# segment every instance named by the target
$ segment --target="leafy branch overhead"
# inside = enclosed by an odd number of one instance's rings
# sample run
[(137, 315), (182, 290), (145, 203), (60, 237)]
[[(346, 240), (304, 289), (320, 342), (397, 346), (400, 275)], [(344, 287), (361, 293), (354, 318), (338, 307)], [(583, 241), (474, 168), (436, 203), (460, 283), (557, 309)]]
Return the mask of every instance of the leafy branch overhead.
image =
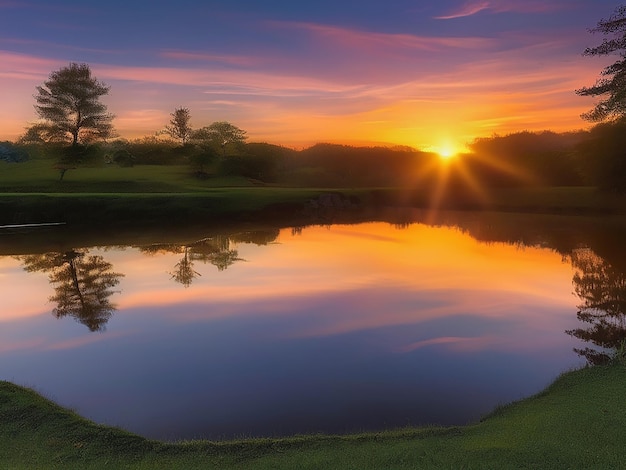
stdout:
[(600, 122), (608, 119), (626, 116), (626, 6), (620, 6), (615, 11), (613, 15), (607, 19), (600, 20), (595, 28), (591, 29), (590, 33), (602, 33), (605, 37), (599, 46), (588, 48), (583, 52), (585, 56), (600, 56), (616, 54), (621, 58), (602, 70), (600, 77), (593, 86), (580, 88), (575, 92), (581, 96), (594, 96), (605, 97), (590, 111), (581, 115), (584, 119), (595, 122)]

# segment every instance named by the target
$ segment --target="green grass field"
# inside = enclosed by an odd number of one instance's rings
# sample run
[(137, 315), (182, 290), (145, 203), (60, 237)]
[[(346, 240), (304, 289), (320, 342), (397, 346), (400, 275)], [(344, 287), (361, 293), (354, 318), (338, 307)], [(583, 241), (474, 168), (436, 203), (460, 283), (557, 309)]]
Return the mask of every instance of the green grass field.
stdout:
[(626, 215), (626, 198), (600, 193), (590, 187), (555, 187), (489, 188), (480, 192), (464, 191), (443, 191), (436, 198), (431, 187), (377, 188), (309, 188), (269, 185), (237, 176), (197, 179), (190, 167), (183, 165), (144, 165), (125, 168), (109, 165), (85, 166), (69, 170), (61, 181), (52, 161), (40, 158), (21, 163), (0, 162), (0, 224), (51, 222), (62, 222), (87, 225), (100, 224), (109, 225), (129, 223), (188, 222), (235, 218), (240, 220), (251, 217), (251, 213), (271, 209), (260, 217), (291, 218), (309, 200), (329, 191), (339, 192), (360, 202), (362, 207), (405, 206), (440, 209), (485, 210), (536, 213), (601, 215), (610, 214)]
[(301, 436), (284, 439), (262, 439), (215, 443), (200, 441), (170, 444), (147, 440), (121, 430), (97, 425), (61, 408), (32, 391), (0, 381), (0, 467), (10, 469), (183, 469), (198, 468), (233, 469), (439, 469), (618, 469), (626, 466), (626, 406), (626, 369), (622, 364), (613, 366), (586, 368), (564, 374), (543, 392), (531, 398), (502, 407), (478, 424), (463, 427), (406, 429), (372, 434), (341, 436)]

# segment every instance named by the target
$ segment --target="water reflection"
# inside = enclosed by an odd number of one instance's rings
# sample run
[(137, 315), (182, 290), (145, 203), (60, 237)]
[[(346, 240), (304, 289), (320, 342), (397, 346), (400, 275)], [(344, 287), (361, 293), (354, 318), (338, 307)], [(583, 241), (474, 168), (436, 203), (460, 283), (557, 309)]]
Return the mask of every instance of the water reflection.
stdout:
[(570, 257), (572, 265), (576, 269), (573, 280), (576, 295), (581, 299), (582, 303), (578, 305), (577, 319), (590, 326), (568, 330), (567, 333), (586, 342), (590, 342), (600, 348), (599, 350), (588, 347), (574, 349), (578, 354), (586, 358), (590, 364), (605, 364), (611, 361), (612, 356), (623, 344), (626, 339), (626, 277), (623, 271), (619, 270), (588, 248), (581, 248), (573, 251)]
[(219, 271), (223, 271), (238, 261), (246, 261), (239, 257), (238, 250), (231, 247), (231, 243), (253, 243), (257, 245), (266, 245), (274, 241), (279, 236), (279, 229), (268, 231), (253, 231), (239, 232), (228, 235), (220, 234), (207, 237), (185, 244), (156, 244), (138, 247), (141, 252), (150, 255), (161, 253), (168, 253), (183, 254), (180, 259), (169, 273), (174, 281), (188, 288), (196, 278), (202, 275), (193, 268), (196, 262), (208, 263), (215, 266)]
[[(623, 338), (624, 260), (622, 243), (625, 229), (601, 227), (597, 219), (447, 213), (427, 225), (419, 214), (370, 223), (255, 230), (199, 229), (192, 232), (143, 234), (116, 243), (127, 248), (58, 250), (45, 255), (19, 255), (20, 262), (0, 258), (0, 275), (16, 281), (5, 291), (0, 319), (0, 371), (11, 380), (35, 386), (92, 419), (160, 439), (212, 438), (374, 430), (411, 424), (463, 424), (474, 421), (497, 405), (538, 392), (562, 372), (596, 356), (585, 353), (584, 340), (607, 356), (616, 343), (598, 339), (600, 330)], [(104, 295), (104, 306), (115, 297), (119, 313), (104, 309), (99, 321), (78, 320), (96, 332), (109, 320), (107, 335), (94, 335), (72, 322), (51, 322), (42, 297), (36, 298), (35, 291), (49, 293), (47, 283), (25, 295), (29, 277), (23, 270), (46, 273), (53, 287), (56, 316), (74, 315), (60, 306), (86, 296), (88, 280), (109, 271), (113, 275), (99, 284), (111, 293), (124, 272), (123, 295)], [(92, 372), (94, 359), (110, 365)], [(98, 256), (102, 270), (86, 268)], [(101, 246), (89, 238), (76, 246)], [(46, 282), (45, 276), (30, 276), (34, 283)]]
[(24, 263), (24, 269), (28, 272), (47, 272), (55, 293), (48, 300), (56, 304), (53, 313), (56, 318), (61, 318), (67, 316), (73, 317), (82, 324), (88, 327), (90, 331), (102, 331), (116, 309), (115, 305), (110, 302), (110, 298), (115, 292), (112, 288), (118, 285), (123, 274), (114, 272), (112, 264), (107, 262), (99, 255), (88, 255), (88, 250), (70, 250), (63, 253), (51, 253), (20, 256), (16, 257)]

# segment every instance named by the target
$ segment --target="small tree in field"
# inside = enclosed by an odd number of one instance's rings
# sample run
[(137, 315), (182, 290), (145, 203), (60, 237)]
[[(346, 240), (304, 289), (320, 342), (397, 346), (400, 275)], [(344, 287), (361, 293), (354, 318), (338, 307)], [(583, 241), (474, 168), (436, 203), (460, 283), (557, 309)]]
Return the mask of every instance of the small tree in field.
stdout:
[(230, 123), (225, 121), (219, 121), (195, 131), (192, 136), (193, 139), (210, 143), (220, 150), (223, 156), (226, 156), (226, 151), (228, 147), (236, 147), (242, 145), (246, 139), (246, 131), (245, 131)]
[(180, 139), (182, 144), (185, 145), (191, 136), (192, 130), (190, 124), (190, 112), (188, 108), (181, 107), (175, 109), (171, 116), (170, 124), (165, 127), (164, 132), (174, 139)]
[(70, 63), (69, 67), (65, 67), (51, 73), (48, 80), (42, 85), (37, 87), (35, 110), (47, 128), (47, 134), (71, 140), (72, 146), (76, 146), (80, 141), (85, 143), (95, 140), (109, 138), (113, 132), (112, 121), (113, 115), (108, 113), (105, 105), (100, 102), (100, 98), (109, 93), (109, 87), (92, 76), (90, 68), (87, 64)]
[(592, 33), (602, 33), (605, 37), (602, 43), (598, 46), (585, 49), (584, 55), (589, 56), (618, 55), (619, 59), (601, 71), (602, 76), (592, 87), (583, 87), (575, 92), (580, 96), (606, 96), (592, 110), (582, 115), (584, 119), (595, 122), (599, 122), (612, 118), (618, 118), (626, 116), (626, 5), (622, 5), (616, 9), (613, 15), (607, 19), (600, 20), (595, 28), (591, 29)]

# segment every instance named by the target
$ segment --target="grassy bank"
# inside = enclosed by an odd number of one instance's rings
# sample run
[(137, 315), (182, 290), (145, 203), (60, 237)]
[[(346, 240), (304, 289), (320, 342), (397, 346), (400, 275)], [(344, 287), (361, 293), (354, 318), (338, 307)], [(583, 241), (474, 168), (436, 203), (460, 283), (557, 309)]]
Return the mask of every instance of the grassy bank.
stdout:
[[(308, 201), (326, 192), (339, 192), (363, 208), (390, 206), (406, 206), (433, 209), (483, 210), (557, 214), (626, 214), (626, 198), (600, 193), (590, 187), (465, 188), (464, 190), (420, 185), (401, 188), (304, 188), (269, 185), (241, 177), (210, 177), (200, 181), (185, 165), (144, 165), (127, 168), (113, 166), (76, 168), (68, 171), (60, 182), (59, 173), (48, 160), (35, 159), (24, 163), (14, 164), (0, 162), (0, 224), (51, 222), (109, 225), (113, 224), (205, 221), (215, 219), (247, 220), (262, 210), (261, 220), (272, 218), (292, 219), (301, 216)], [(317, 214), (306, 214), (314, 218)]]
[[(597, 193), (593, 188), (580, 187), (570, 188), (533, 188), (492, 190), (487, 198), (478, 198), (474, 195), (450, 195), (434, 202), (430, 190), (408, 188), (298, 188), (274, 187), (235, 187), (207, 188), (201, 192), (176, 192), (56, 193), (0, 193), (0, 224), (59, 222), (78, 225), (96, 225), (203, 223), (214, 221), (259, 220), (291, 221), (295, 224), (324, 222), (325, 217), (348, 213), (368, 215), (380, 208), (391, 207), (411, 207), (432, 210), (479, 210), (542, 214), (589, 215), (626, 215), (626, 198)], [(343, 199), (353, 203), (348, 211), (343, 207), (325, 207), (312, 212), (308, 203), (326, 193), (339, 193)]]
[(499, 409), (480, 423), (465, 427), (409, 429), (384, 433), (347, 436), (309, 436), (275, 440), (265, 439), (218, 443), (200, 441), (172, 444), (149, 441), (120, 430), (93, 424), (43, 398), (34, 392), (5, 382), (0, 382), (0, 463), (3, 469), (76, 469), (109, 468), (146, 469), (206, 468), (235, 469), (412, 469), (416, 468), (517, 469), (529, 468), (556, 469), (622, 468), (626, 458), (626, 409), (623, 405), (626, 394), (626, 368), (621, 366), (587, 368), (564, 374), (542, 393)]

